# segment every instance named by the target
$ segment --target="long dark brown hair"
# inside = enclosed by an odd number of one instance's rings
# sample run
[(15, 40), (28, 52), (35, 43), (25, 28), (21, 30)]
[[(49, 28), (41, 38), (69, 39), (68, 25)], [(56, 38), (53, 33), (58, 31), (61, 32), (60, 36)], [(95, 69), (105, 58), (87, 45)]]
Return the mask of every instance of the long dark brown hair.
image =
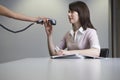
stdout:
[(69, 8), (71, 11), (75, 11), (78, 12), (80, 22), (84, 30), (88, 29), (86, 28), (91, 28), (95, 29), (90, 20), (90, 14), (88, 6), (83, 2), (81, 1), (77, 1), (73, 2), (69, 4)]

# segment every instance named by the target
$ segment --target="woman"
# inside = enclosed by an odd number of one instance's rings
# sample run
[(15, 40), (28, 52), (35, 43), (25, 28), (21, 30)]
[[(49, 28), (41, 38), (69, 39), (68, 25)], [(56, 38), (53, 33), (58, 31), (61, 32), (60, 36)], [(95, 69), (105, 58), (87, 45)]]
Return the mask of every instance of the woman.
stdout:
[[(95, 29), (92, 24), (90, 20), (90, 15), (89, 10), (87, 6), (84, 2), (80, 1), (75, 1), (77, 2), (74, 2), (70, 4), (69, 5), (68, 17), (69, 21), (72, 25), (72, 30), (71, 30), (68, 32), (66, 34), (58, 47), (55, 47), (52, 39), (52, 26), (49, 22), (48, 20), (45, 20), (44, 24), (47, 36), (48, 45), (49, 51), (51, 56), (58, 55), (76, 54), (79, 54), (85, 56), (95, 57), (99, 57), (100, 51), (100, 47), (98, 37)], [(65, 49), (67, 48), (67, 50), (63, 50)]]
[(23, 15), (12, 11), (5, 7), (1, 5), (0, 6), (0, 15), (4, 16), (15, 19), (25, 21), (35, 22), (39, 20), (41, 18), (37, 17), (32, 17)]

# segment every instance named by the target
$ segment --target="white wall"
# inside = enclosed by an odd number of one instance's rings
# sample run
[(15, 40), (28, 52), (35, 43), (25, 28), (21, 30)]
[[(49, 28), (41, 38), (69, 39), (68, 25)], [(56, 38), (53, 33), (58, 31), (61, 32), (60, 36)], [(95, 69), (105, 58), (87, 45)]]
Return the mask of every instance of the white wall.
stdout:
[[(46, 39), (46, 36), (43, 25), (36, 24), (32, 26), (32, 27), (25, 31), (20, 33), (15, 34), (8, 32), (1, 28), (0, 29), (0, 62), (2, 62), (20, 59), (24, 58), (37, 57), (44, 57), (49, 56)], [(33, 16), (44, 16), (56, 19), (57, 20), (57, 24), (58, 25), (54, 26), (54, 39), (56, 45), (62, 38), (66, 32), (70, 29), (71, 29), (71, 23), (70, 25), (68, 19), (67, 15), (68, 9), (68, 4), (73, 1), (76, 1), (74, 0), (0, 0), (0, 4), (1, 4), (7, 7), (12, 10), (26, 15)], [(109, 0), (81, 0), (87, 3), (90, 10), (91, 16), (91, 20), (96, 29), (97, 29), (101, 47), (109, 47), (108, 33), (109, 23), (108, 16), (109, 18), (108, 9), (108, 4)], [(0, 17), (0, 23), (1, 23), (9, 28), (14, 30), (18, 30), (23, 28), (30, 24), (30, 22), (26, 22), (15, 20), (1, 16)]]

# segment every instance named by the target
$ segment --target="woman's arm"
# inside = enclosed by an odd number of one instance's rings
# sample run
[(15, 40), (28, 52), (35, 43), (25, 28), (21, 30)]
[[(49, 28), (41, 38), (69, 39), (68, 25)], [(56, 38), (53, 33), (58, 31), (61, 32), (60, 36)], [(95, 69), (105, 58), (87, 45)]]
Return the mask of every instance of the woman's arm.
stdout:
[(56, 50), (55, 52), (55, 47), (53, 41), (52, 36), (48, 36), (47, 39), (48, 47), (50, 55), (51, 56), (53, 56), (57, 54)]
[(0, 6), (0, 15), (1, 15), (11, 18), (24, 21), (28, 21), (35, 22), (39, 20), (39, 18), (35, 17), (26, 16), (12, 11), (5, 7), (1, 5)]
[(72, 54), (79, 54), (85, 56), (98, 57), (99, 57), (100, 53), (100, 50), (96, 48), (89, 48), (91, 49), (78, 50), (72, 50), (66, 51), (68, 50), (63, 50), (59, 51), (59, 54), (65, 54), (63, 55)]
[(56, 50), (55, 52), (55, 47), (53, 41), (52, 34), (53, 30), (52, 26), (48, 20), (46, 19), (44, 19), (44, 23), (45, 29), (47, 36), (48, 49), (49, 49), (50, 56), (53, 56), (57, 54)]

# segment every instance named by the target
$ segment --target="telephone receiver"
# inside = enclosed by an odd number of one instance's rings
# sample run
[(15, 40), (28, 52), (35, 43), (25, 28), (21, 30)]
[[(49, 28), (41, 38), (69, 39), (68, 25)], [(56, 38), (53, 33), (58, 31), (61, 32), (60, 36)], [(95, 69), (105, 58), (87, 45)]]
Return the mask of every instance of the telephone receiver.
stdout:
[[(52, 25), (56, 25), (56, 20), (54, 19), (48, 19), (48, 20), (51, 24)], [(36, 22), (38, 24), (43, 24), (43, 19), (41, 19)]]

